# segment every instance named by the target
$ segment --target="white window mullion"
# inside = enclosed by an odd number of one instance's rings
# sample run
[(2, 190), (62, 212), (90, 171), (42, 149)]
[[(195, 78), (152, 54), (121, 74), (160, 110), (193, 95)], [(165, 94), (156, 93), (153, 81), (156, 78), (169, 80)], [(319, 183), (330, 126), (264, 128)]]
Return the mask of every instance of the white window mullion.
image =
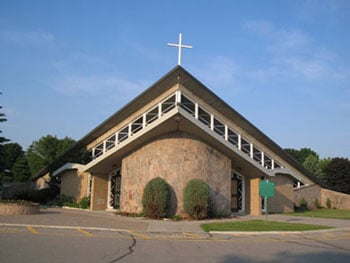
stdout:
[(214, 116), (212, 113), (210, 116), (210, 126), (211, 130), (214, 130)]
[(198, 119), (198, 103), (195, 103), (195, 119), (199, 120)]
[(272, 159), (271, 162), (271, 169), (272, 169), (276, 168), (274, 166), (274, 159)]
[(225, 125), (225, 133), (224, 137), (227, 142), (228, 140), (228, 127), (229, 126)]
[(181, 104), (181, 91), (176, 91), (175, 95), (176, 99), (175, 97), (176, 101), (176, 103), (174, 104), (179, 105)]
[(107, 152), (106, 151), (106, 140), (104, 140), (103, 143), (103, 153)]
[(254, 144), (250, 143), (250, 158), (254, 159), (253, 158), (253, 145)]
[(238, 149), (241, 150), (241, 136), (242, 135), (238, 134)]
[(264, 168), (265, 167), (264, 162), (265, 164), (264, 159), (264, 152), (261, 152), (261, 164)]
[(128, 137), (131, 137), (132, 133), (132, 125), (133, 124), (129, 123), (128, 128)]

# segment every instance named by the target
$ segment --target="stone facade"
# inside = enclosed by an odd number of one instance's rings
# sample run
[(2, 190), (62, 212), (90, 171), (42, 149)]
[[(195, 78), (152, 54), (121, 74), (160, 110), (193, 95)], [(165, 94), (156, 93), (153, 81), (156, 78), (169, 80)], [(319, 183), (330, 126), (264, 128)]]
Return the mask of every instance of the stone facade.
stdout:
[(77, 170), (70, 170), (72, 171), (67, 171), (61, 174), (61, 187), (60, 194), (66, 196), (73, 197), (74, 201), (78, 202), (83, 198), (87, 196), (87, 190), (88, 178), (89, 174), (76, 171)]
[(274, 177), (270, 177), (269, 180), (275, 183), (275, 193), (274, 197), (268, 199), (268, 212), (275, 213), (279, 213), (284, 212), (282, 213), (293, 212), (294, 210), (294, 202), (293, 185), (293, 181), (291, 177), (287, 175), (279, 174)]
[(91, 205), (90, 203), (91, 210), (104, 210), (107, 208), (108, 190), (108, 176), (107, 174), (101, 175), (94, 175), (92, 178), (92, 182), (91, 201)]
[(138, 213), (142, 211), (142, 196), (145, 185), (152, 179), (156, 177), (160, 177), (166, 180), (171, 187), (171, 215), (175, 214), (184, 215), (183, 208), (183, 191), (188, 181), (194, 178), (202, 179), (209, 184), (211, 192), (211, 197), (214, 201), (217, 213), (224, 214), (230, 214), (230, 202), (231, 191), (230, 186), (231, 160), (223, 154), (192, 136), (180, 132), (176, 132), (152, 141), (140, 148), (136, 150), (122, 160), (121, 201), (121, 210), (127, 212), (134, 213)]
[(300, 188), (294, 189), (294, 202), (296, 206), (300, 206), (300, 203), (303, 198), (307, 203), (309, 209), (315, 209), (315, 200), (317, 199), (320, 205), (327, 208), (326, 202), (327, 204), (327, 199), (331, 200), (331, 207), (333, 208), (350, 210), (350, 195), (333, 191), (326, 189), (322, 188), (317, 185), (312, 185), (310, 186), (304, 186)]

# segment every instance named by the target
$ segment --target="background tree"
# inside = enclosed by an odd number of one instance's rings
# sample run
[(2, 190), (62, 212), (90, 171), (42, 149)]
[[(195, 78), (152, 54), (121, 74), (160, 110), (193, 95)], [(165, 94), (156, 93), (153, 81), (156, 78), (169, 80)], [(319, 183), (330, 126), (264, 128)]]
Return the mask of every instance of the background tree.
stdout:
[(319, 158), (318, 154), (316, 152), (309, 148), (302, 148), (299, 150), (294, 149), (290, 148), (285, 149), (286, 153), (287, 152), (293, 157), (301, 164), (303, 165), (306, 160), (307, 157), (311, 155), (315, 156), (315, 157)]
[(349, 159), (345, 158), (333, 158), (330, 162), (326, 167), (325, 170), (325, 174), (323, 178), (324, 181), (328, 187), (332, 190), (350, 194), (350, 163)]
[(14, 164), (12, 169), (13, 179), (14, 181), (18, 182), (22, 182), (27, 181), (30, 177), (31, 175), (27, 159), (25, 155), (23, 155), (18, 158)]
[(9, 143), (1, 145), (1, 159), (0, 163), (1, 166), (0, 177), (2, 177), (4, 181), (13, 181), (13, 169), (14, 165), (19, 158), (25, 158), (23, 149), (22, 148), (18, 143)]
[[(0, 112), (0, 123), (3, 122), (7, 121), (6, 116), (4, 113)], [(1, 145), (5, 142), (9, 141), (9, 140), (2, 136), (0, 136), (0, 145)], [(2, 108), (3, 108), (0, 104), (0, 109), (2, 112)], [(2, 94), (0, 91), (0, 95)], [(1, 129), (0, 132), (1, 133), (2, 133)]]
[(27, 153), (28, 161), (31, 173), (34, 174), (40, 170), (44, 166), (55, 160), (60, 156), (76, 142), (72, 138), (66, 137), (62, 139), (58, 139), (56, 136), (49, 135), (41, 137), (38, 141), (34, 141), (29, 147)]

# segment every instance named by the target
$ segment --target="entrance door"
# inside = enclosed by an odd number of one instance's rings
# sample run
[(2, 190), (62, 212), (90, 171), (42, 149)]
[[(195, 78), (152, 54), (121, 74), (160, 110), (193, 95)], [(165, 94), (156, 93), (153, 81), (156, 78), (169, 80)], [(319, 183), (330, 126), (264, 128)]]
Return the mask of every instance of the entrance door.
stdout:
[(109, 179), (109, 190), (108, 207), (112, 209), (118, 209), (120, 208), (120, 204), (121, 184), (121, 172), (119, 168), (117, 171), (111, 173)]
[(231, 211), (234, 212), (243, 212), (244, 210), (244, 179), (241, 175), (234, 171), (233, 171), (231, 175)]

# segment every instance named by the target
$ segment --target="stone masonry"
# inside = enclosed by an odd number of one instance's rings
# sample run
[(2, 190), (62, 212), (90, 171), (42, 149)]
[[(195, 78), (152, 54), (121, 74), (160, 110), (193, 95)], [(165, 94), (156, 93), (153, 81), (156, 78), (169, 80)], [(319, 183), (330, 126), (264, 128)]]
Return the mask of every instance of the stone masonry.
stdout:
[(209, 184), (211, 191), (211, 196), (218, 214), (230, 214), (230, 194), (231, 196), (230, 182), (231, 160), (227, 157), (218, 151), (197, 139), (187, 134), (179, 132), (175, 132), (152, 141), (128, 155), (122, 162), (121, 199), (121, 210), (125, 212), (134, 213), (138, 213), (142, 211), (142, 196), (145, 185), (153, 178), (158, 177), (164, 178), (171, 188), (171, 215), (179, 214), (184, 216), (183, 207), (183, 191), (188, 181), (194, 178), (202, 179)]

